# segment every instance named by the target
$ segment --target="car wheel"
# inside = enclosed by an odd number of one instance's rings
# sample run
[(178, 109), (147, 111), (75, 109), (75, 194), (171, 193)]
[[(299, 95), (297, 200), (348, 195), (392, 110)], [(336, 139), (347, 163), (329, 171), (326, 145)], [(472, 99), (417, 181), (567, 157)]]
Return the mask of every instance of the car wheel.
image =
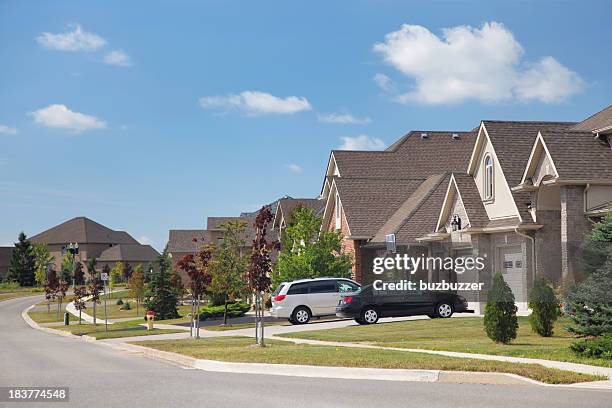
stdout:
[(306, 324), (312, 318), (311, 313), (308, 308), (304, 307), (305, 306), (300, 306), (295, 309), (292, 315), (292, 319), (294, 324)]
[(452, 316), (453, 312), (453, 306), (448, 303), (444, 302), (437, 305), (436, 312), (437, 316), (443, 318), (449, 318)]
[(360, 318), (356, 318), (354, 319), (355, 321), (356, 322), (361, 325), (363, 325), (366, 323)]
[(378, 313), (375, 308), (368, 307), (363, 310), (361, 314), (360, 319), (363, 323), (364, 324), (374, 324), (378, 321), (379, 317)]

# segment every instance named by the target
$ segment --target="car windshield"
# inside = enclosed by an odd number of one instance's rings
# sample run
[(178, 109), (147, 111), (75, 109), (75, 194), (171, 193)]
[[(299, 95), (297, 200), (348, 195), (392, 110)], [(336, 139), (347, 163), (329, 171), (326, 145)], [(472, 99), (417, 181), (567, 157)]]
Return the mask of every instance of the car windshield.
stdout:
[(283, 283), (281, 284), (280, 284), (272, 294), (272, 296), (277, 296), (283, 288), (285, 284)]

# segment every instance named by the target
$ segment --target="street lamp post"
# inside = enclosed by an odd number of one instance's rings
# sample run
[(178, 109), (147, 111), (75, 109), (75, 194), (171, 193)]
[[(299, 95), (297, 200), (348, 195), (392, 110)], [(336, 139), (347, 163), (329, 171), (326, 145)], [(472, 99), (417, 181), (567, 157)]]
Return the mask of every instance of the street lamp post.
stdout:
[(79, 247), (78, 243), (74, 242), (76, 243), (69, 243), (69, 244), (67, 248), (68, 252), (71, 254), (72, 258), (72, 273), (73, 271), (72, 282), (73, 290), (74, 292), (75, 284), (76, 260), (76, 256), (79, 252)]

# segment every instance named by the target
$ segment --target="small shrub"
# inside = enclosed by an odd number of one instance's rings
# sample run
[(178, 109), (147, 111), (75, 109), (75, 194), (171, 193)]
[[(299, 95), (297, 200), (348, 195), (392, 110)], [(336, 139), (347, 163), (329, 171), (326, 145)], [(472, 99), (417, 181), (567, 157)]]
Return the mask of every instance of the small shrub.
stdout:
[(612, 360), (612, 334), (608, 334), (608, 335), (595, 338), (576, 341), (570, 345), (570, 349), (577, 355), (590, 358), (599, 358)]
[(516, 314), (517, 308), (515, 304), (515, 299), (510, 288), (503, 278), (500, 272), (494, 275), (491, 289), (488, 294), (488, 300), (485, 309), (484, 324), (486, 333), (489, 338), (498, 343), (508, 344), (517, 337), (518, 322)]
[(550, 284), (545, 278), (537, 277), (534, 283), (534, 286), (529, 295), (529, 306), (532, 310), (529, 320), (533, 331), (543, 337), (548, 337), (552, 336), (554, 323), (557, 319), (559, 314), (559, 303)]
[(120, 298), (116, 301), (116, 305), (123, 305), (124, 303), (122, 299)]
[(126, 310), (131, 310), (131, 305), (129, 301), (126, 301), (123, 305), (123, 309)]
[[(231, 318), (241, 317), (245, 315), (251, 308), (249, 304), (242, 302), (236, 302), (234, 303), (228, 303), (228, 317)], [(220, 318), (224, 316), (224, 305), (217, 306), (206, 306), (201, 310), (200, 315), (200, 320)]]
[(574, 285), (569, 292), (567, 296), (567, 302), (570, 304), (572, 312), (570, 316), (573, 324), (566, 328), (568, 331), (582, 337), (593, 337), (606, 335), (612, 333), (612, 303), (610, 295), (612, 292), (612, 258), (605, 266), (595, 272), (585, 280)]

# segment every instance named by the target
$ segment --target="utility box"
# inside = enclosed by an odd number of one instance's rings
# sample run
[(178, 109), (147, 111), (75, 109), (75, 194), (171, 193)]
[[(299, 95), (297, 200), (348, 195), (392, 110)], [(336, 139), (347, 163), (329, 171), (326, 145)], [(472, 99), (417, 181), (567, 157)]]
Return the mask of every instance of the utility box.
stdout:
[(64, 315), (64, 324), (65, 326), (69, 326), (70, 324), (70, 314), (67, 312), (65, 312)]

